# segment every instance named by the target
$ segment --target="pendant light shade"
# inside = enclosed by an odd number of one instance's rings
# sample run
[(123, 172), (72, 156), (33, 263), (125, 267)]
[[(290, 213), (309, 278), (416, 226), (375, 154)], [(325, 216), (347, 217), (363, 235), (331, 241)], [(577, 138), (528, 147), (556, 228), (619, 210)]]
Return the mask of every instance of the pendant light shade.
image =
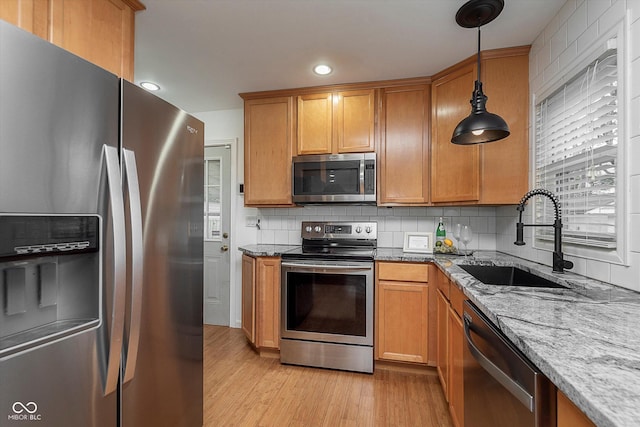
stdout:
[(456, 15), (456, 20), (459, 25), (466, 28), (478, 27), (477, 76), (471, 101), (471, 113), (456, 126), (451, 139), (452, 143), (460, 145), (469, 145), (490, 142), (502, 139), (509, 136), (510, 132), (507, 124), (501, 117), (486, 110), (487, 96), (483, 94), (481, 78), (481, 51), (480, 44), (481, 40), (480, 27), (496, 18), (500, 13), (504, 5), (504, 0), (471, 0), (461, 7)]

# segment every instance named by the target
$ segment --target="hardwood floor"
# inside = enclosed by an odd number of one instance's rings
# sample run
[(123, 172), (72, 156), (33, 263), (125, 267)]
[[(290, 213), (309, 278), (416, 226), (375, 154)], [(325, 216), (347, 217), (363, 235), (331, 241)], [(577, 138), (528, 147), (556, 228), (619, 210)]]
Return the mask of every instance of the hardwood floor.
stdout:
[(204, 372), (204, 426), (420, 426), (447, 427), (452, 425), (446, 402), (436, 375), (429, 373), (422, 374), (382, 370), (377, 370), (373, 375), (285, 365), (281, 365), (278, 358), (260, 357), (249, 347), (241, 330), (231, 328), (205, 325)]

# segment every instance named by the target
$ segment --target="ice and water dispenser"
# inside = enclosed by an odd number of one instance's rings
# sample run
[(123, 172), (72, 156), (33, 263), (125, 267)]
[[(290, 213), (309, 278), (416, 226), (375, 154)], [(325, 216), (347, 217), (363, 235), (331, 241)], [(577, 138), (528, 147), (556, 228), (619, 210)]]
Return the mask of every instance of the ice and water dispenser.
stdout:
[(16, 215), (0, 214), (0, 358), (97, 326), (100, 318), (101, 293), (100, 284), (101, 275), (100, 250), (100, 218), (96, 215)]

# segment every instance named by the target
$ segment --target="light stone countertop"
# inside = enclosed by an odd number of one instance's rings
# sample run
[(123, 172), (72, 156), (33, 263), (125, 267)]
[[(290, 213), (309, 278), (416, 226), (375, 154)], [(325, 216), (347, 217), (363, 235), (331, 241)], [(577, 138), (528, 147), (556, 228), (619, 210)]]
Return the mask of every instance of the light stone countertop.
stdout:
[[(564, 393), (599, 427), (623, 427), (640, 426), (640, 294), (568, 272), (564, 274), (552, 273), (550, 267), (493, 251), (477, 251), (470, 257), (407, 253), (395, 248), (377, 248), (376, 261), (434, 262), (495, 325)], [(459, 264), (486, 264), (516, 266), (568, 287), (568, 289), (532, 288), (484, 285), (460, 268)], [(297, 247), (285, 245), (252, 245), (239, 249), (253, 256), (276, 256)]]

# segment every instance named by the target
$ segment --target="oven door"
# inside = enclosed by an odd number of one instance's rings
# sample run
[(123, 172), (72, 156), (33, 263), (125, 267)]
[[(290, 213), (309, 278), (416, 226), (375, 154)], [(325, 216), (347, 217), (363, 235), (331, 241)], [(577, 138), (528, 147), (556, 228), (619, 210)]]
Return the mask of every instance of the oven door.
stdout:
[(285, 339), (293, 339), (323, 342), (373, 346), (373, 262), (320, 261), (282, 260), (281, 311), (281, 337)]

